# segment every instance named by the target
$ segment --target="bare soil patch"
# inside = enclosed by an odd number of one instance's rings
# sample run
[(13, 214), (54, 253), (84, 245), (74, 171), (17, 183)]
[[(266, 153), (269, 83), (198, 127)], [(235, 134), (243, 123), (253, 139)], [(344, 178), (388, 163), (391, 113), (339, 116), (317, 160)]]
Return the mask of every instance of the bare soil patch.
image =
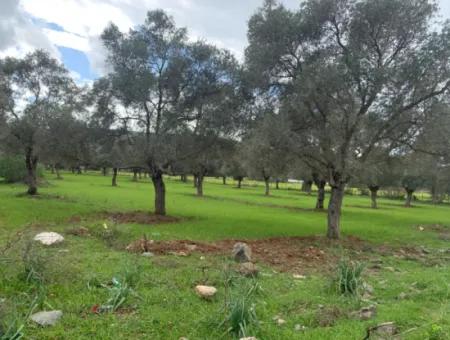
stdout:
[(240, 240), (234, 239), (222, 240), (211, 243), (200, 242), (187, 240), (178, 240), (160, 241), (156, 242), (152, 240), (141, 239), (133, 242), (126, 248), (129, 252), (141, 253), (146, 252), (151, 252), (157, 255), (175, 255), (186, 256), (194, 252), (206, 254), (225, 255), (231, 255), (231, 251), (235, 242), (246, 242), (251, 248), (253, 261), (267, 264), (282, 272), (293, 272), (300, 273), (317, 269), (332, 268), (340, 257), (334, 254), (342, 248), (352, 251), (361, 251), (364, 247), (365, 242), (355, 237), (348, 237), (336, 242), (327, 240), (325, 237), (311, 236), (309, 237), (282, 237), (252, 240)]
[(143, 211), (117, 212), (112, 212), (104, 211), (95, 214), (89, 215), (86, 217), (74, 216), (69, 219), (69, 223), (79, 223), (83, 221), (83, 219), (91, 220), (100, 219), (110, 220), (115, 223), (123, 224), (128, 223), (145, 224), (147, 225), (169, 223), (175, 223), (180, 221), (180, 219), (172, 216), (162, 216), (153, 214)]

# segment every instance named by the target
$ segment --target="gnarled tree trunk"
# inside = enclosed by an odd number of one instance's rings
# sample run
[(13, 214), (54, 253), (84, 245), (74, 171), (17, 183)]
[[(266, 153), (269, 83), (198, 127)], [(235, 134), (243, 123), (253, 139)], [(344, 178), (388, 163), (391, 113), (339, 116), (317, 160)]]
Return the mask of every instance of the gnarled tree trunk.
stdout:
[(242, 182), (243, 179), (240, 177), (237, 179), (238, 185), (237, 183), (237, 188), (239, 188), (240, 190)]
[(133, 169), (133, 176), (132, 180), (133, 182), (137, 182), (138, 180), (138, 171), (137, 169)]
[(60, 170), (58, 165), (56, 165), (55, 168), (57, 179), (60, 180), (62, 179), (62, 177), (60, 173)]
[(28, 187), (27, 193), (30, 195), (36, 195), (38, 191), (37, 188), (37, 164), (38, 160), (37, 156), (33, 155), (33, 149), (31, 148), (27, 148), (26, 151), (26, 163), (27, 175), (26, 180)]
[(106, 167), (102, 167), (102, 175), (105, 176), (107, 175), (107, 168)]
[(197, 188), (197, 178), (198, 178), (197, 174), (193, 174), (193, 187), (196, 188)]
[(226, 182), (226, 176), (222, 176), (222, 180), (223, 184), (224, 185), (228, 184)]
[(343, 201), (344, 193), (345, 183), (339, 182), (332, 186), (330, 199), (328, 209), (328, 224), (327, 237), (330, 239), (340, 239), (340, 224), (341, 210)]
[(409, 207), (408, 208), (412, 206), (413, 194), (415, 190), (410, 188), (405, 187), (406, 194), (405, 207)]
[(112, 186), (115, 187), (117, 186), (117, 178), (118, 168), (116, 167), (114, 167), (113, 170), (112, 182)]
[(325, 189), (326, 181), (320, 180), (316, 183), (317, 188), (318, 188), (316, 205), (316, 209), (321, 210), (325, 209), (324, 208), (325, 194)]
[(204, 175), (200, 172), (197, 176), (197, 187), (196, 185), (197, 191), (197, 196), (203, 196), (203, 185)]
[(265, 195), (268, 196), (270, 195), (270, 181), (269, 183), (270, 177), (265, 176), (264, 178), (265, 186)]
[(377, 209), (377, 201), (379, 186), (368, 186), (369, 189), (371, 194), (371, 208), (376, 209)]
[(165, 185), (163, 179), (163, 175), (161, 170), (157, 170), (152, 173), (152, 182), (154, 187), (155, 195), (155, 214), (158, 215), (166, 215), (165, 189)]

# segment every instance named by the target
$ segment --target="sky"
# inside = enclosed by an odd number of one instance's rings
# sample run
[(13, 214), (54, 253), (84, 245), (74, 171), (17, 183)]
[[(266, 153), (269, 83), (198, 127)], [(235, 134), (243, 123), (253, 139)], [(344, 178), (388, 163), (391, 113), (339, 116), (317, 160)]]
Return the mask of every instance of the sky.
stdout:
[[(229, 49), (241, 60), (247, 43), (246, 36), (248, 19), (262, 4), (263, 0), (0, 0), (0, 57), (9, 56), (20, 57), (37, 48), (46, 49), (53, 56), (63, 62), (78, 83), (88, 83), (105, 73), (104, 60), (104, 51), (99, 39), (100, 34), (109, 22), (113, 22), (123, 31), (143, 23), (146, 11), (161, 8), (173, 16), (178, 26), (188, 28), (190, 40), (204, 39), (220, 47)], [(450, 0), (438, 0), (441, 10), (441, 18), (450, 20)], [(299, 6), (300, 0), (280, 0), (286, 7), (295, 9)]]

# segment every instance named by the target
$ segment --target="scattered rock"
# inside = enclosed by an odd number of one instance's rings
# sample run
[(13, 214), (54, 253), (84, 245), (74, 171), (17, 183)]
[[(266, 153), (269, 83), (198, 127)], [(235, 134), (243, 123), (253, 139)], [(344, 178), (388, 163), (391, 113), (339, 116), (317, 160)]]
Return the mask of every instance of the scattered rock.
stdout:
[(168, 253), (175, 256), (186, 257), (189, 255), (186, 252), (182, 251), (177, 251), (179, 252), (170, 252)]
[(394, 322), (386, 322), (370, 328), (367, 330), (367, 334), (366, 339), (392, 339), (392, 335), (393, 337), (396, 333), (397, 335), (398, 330)]
[(59, 310), (54, 310), (56, 311), (41, 311), (30, 316), (31, 320), (42, 326), (51, 326), (55, 325), (58, 320), (62, 317), (63, 313)]
[(306, 276), (298, 274), (293, 274), (293, 278), (296, 279), (302, 280), (307, 278), (306, 277)]
[(257, 338), (255, 337), (244, 337), (242, 338), (238, 339), (240, 340), (257, 340)]
[(384, 267), (384, 269), (390, 271), (391, 272), (395, 272), (396, 271), (394, 267)]
[(407, 298), (407, 294), (403, 292), (401, 292), (398, 296), (397, 298), (400, 300), (406, 299)]
[(280, 326), (285, 324), (287, 322), (285, 320), (280, 318), (280, 319), (277, 320), (277, 324)]
[(194, 251), (196, 250), (198, 246), (194, 244), (187, 244), (186, 247), (187, 250), (190, 251)]
[(306, 326), (300, 325), (301, 324), (296, 324), (294, 328), (295, 331), (304, 331), (306, 330)]
[(179, 340), (188, 340), (188, 338), (184, 337), (180, 337)]
[(195, 288), (196, 294), (203, 298), (208, 299), (212, 298), (217, 292), (217, 290), (216, 288), (211, 286), (197, 285)]
[(44, 232), (36, 235), (34, 238), (35, 241), (38, 241), (45, 245), (51, 245), (63, 242), (65, 238), (61, 235), (55, 232)]
[(142, 253), (142, 256), (145, 257), (153, 257), (154, 255), (154, 253), (150, 252), (146, 252)]
[(245, 243), (239, 242), (235, 244), (234, 244), (232, 252), (233, 257), (236, 262), (240, 262), (243, 263), (247, 262), (251, 262), (251, 250), (249, 246)]
[(205, 260), (205, 256), (200, 256), (200, 260)]
[(250, 262), (240, 263), (238, 270), (239, 273), (247, 277), (255, 277), (258, 275), (259, 271), (256, 265)]
[(375, 305), (371, 305), (371, 306), (364, 307), (359, 310), (359, 311), (352, 313), (353, 316), (358, 318), (361, 320), (368, 320), (376, 316), (376, 313), (377, 309)]
[(369, 284), (365, 282), (363, 284), (363, 288), (364, 292), (370, 294), (368, 295), (372, 295), (374, 292), (374, 291), (373, 287)]

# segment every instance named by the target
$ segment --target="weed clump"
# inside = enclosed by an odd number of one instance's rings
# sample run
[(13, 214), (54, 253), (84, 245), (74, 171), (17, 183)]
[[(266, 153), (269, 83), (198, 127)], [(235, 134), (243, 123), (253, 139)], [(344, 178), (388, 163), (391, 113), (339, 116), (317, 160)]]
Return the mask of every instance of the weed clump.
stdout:
[(362, 274), (364, 269), (364, 265), (362, 263), (345, 260), (341, 260), (337, 267), (337, 271), (336, 284), (338, 293), (345, 295), (358, 295), (363, 288), (363, 283)]

